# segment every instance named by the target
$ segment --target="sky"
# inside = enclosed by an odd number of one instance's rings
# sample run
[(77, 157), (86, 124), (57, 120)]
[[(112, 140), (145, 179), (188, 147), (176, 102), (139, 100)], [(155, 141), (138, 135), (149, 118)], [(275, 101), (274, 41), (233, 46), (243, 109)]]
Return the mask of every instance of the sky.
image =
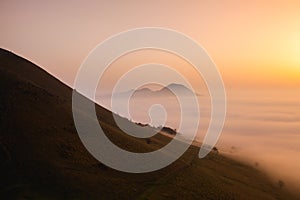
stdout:
[(16, 1), (0, 1), (0, 44), (2, 48), (8, 49), (34, 62), (72, 87), (78, 69), (86, 56), (95, 46), (110, 36), (129, 29), (143, 27), (160, 27), (172, 29), (188, 35), (204, 47), (218, 67), (227, 88), (260, 88), (264, 87), (283, 88), (300, 88), (300, 1), (235, 1), (231, 0), (217, 1), (169, 1), (56, 1)]
[[(281, 178), (293, 180), (294, 185), (300, 185), (300, 175), (293, 173), (300, 167), (299, 152), (299, 141), (300, 77), (300, 1), (259, 0), (187, 1), (170, 0), (166, 1), (111, 0), (103, 1), (51, 1), (35, 0), (20, 1), (10, 0), (6, 1), (0, 0), (0, 47), (11, 51), (28, 59), (49, 72), (72, 87), (76, 74), (83, 61), (94, 47), (109, 37), (120, 32), (135, 28), (148, 27), (161, 27), (175, 30), (188, 36), (198, 42), (208, 53), (219, 69), (226, 88), (228, 106), (225, 127), (218, 145), (225, 146), (223, 151), (232, 151), (231, 147), (235, 146), (238, 151), (233, 153), (241, 157), (251, 158), (250, 163), (259, 162), (262, 168), (270, 171), (276, 179)], [(146, 50), (141, 52), (134, 52), (120, 58), (113, 63), (100, 82), (99, 88), (111, 90), (120, 77), (127, 71), (138, 65), (153, 62), (167, 64), (177, 70), (193, 84), (204, 84), (201, 78), (189, 64), (175, 56), (164, 52)], [(209, 98), (204, 105), (199, 105), (204, 107), (204, 120), (208, 121), (209, 111)], [(145, 74), (138, 77), (142, 79), (150, 74)], [(201, 95), (205, 91), (195, 91)], [(142, 100), (141, 107), (146, 104)], [(202, 131), (207, 127), (207, 122)]]

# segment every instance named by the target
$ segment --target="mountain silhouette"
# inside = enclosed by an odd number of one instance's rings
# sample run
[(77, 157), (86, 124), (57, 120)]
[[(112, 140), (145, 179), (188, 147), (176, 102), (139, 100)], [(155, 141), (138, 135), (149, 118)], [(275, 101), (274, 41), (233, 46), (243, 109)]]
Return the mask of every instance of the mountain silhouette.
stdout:
[(118, 92), (114, 94), (116, 98), (129, 97), (131, 95), (135, 97), (147, 98), (150, 97), (163, 97), (161, 98), (172, 96), (185, 97), (200, 96), (202, 96), (196, 93), (193, 93), (193, 91), (185, 86), (181, 84), (173, 83), (170, 84), (158, 90), (153, 90), (147, 87), (140, 88), (135, 90), (133, 89), (123, 92)]
[[(193, 96), (194, 94), (192, 90), (181, 84), (172, 83), (170, 84), (165, 87), (164, 87), (158, 91), (157, 92), (161, 94), (168, 94), (172, 93), (183, 96)], [(196, 93), (195, 95), (197, 95)]]
[[(79, 138), (72, 118), (72, 89), (36, 65), (4, 49), (0, 49), (0, 161), (0, 199), (294, 199), (284, 189), (280, 189), (263, 174), (252, 167), (240, 163), (212, 151), (205, 159), (198, 159), (199, 147), (191, 146), (182, 157), (166, 168), (150, 173), (134, 174), (119, 172), (104, 165), (95, 159), (85, 148)], [(115, 144), (128, 151), (145, 153), (155, 151), (168, 144), (172, 138), (159, 134), (147, 139), (133, 137), (126, 134), (116, 126), (113, 118), (114, 114), (99, 105), (95, 105), (99, 122), (109, 139)], [(133, 131), (137, 132), (153, 130), (148, 126), (139, 126), (122, 117), (114, 115)]]

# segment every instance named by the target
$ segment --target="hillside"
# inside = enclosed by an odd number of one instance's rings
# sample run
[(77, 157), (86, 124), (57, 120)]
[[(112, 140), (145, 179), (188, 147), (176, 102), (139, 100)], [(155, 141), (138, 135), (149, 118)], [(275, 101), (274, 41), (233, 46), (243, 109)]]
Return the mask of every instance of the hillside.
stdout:
[[(97, 161), (90, 155), (82, 144), (77, 134), (72, 118), (71, 101), (72, 89), (67, 86), (34, 64), (12, 53), (2, 49), (0, 53), (0, 151), (0, 199), (294, 199), (284, 189), (280, 189), (275, 183), (270, 182), (266, 176), (253, 168), (239, 163), (216, 153), (212, 153), (204, 159), (198, 159), (199, 148), (193, 146), (178, 160), (171, 165), (159, 171), (142, 174), (132, 174), (120, 172), (109, 168)], [(99, 106), (96, 106), (99, 122), (111, 140), (120, 147), (135, 152), (148, 152), (160, 148), (169, 142), (170, 138), (159, 134), (147, 140), (139, 139), (129, 136), (116, 127), (111, 112)], [(133, 130), (142, 131), (141, 127), (123, 119)]]

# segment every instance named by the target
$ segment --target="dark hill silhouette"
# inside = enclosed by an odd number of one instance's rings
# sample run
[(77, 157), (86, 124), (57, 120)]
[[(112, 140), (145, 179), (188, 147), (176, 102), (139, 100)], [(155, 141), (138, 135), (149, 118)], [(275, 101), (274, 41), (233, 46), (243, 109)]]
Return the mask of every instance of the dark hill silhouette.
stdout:
[[(159, 171), (143, 174), (132, 174), (120, 172), (109, 168), (94, 159), (83, 146), (76, 132), (72, 118), (71, 103), (72, 89), (32, 63), (1, 48), (0, 53), (0, 170), (0, 199), (293, 199), (285, 190), (270, 182), (264, 175), (253, 168), (216, 154), (210, 154), (204, 159), (198, 159), (198, 148), (193, 146), (178, 160), (171, 165)], [(170, 138), (158, 134), (151, 138), (151, 143), (144, 139), (138, 139), (127, 135), (117, 128), (113, 120), (113, 114), (109, 111), (100, 106), (96, 107), (100, 124), (107, 133), (108, 137), (116, 144), (125, 149), (136, 152), (149, 152), (161, 147), (169, 142)], [(133, 130), (140, 131), (150, 131), (130, 122), (126, 119), (119, 118)]]

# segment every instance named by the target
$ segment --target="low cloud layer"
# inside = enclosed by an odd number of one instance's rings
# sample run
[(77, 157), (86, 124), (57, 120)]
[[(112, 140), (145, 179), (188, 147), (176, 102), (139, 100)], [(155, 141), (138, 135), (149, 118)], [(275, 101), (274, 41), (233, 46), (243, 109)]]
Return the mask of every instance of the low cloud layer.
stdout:
[[(290, 189), (300, 189), (300, 113), (300, 95), (293, 91), (283, 91), (265, 94), (257, 92), (247, 93), (242, 91), (234, 94), (228, 93), (228, 106), (226, 122), (221, 136), (217, 145), (220, 150), (225, 154), (241, 160), (267, 173), (274, 181), (283, 180)], [(178, 129), (180, 118), (180, 108), (176, 98), (168, 98), (154, 99), (149, 98), (141, 99), (132, 99), (130, 105), (131, 119), (145, 123), (152, 123), (148, 111), (152, 104), (156, 103), (165, 106), (166, 116), (166, 125), (173, 127)], [(200, 123), (197, 140), (202, 141), (206, 133), (210, 118), (210, 103), (208, 97), (198, 97), (200, 104)], [(109, 99), (102, 99), (99, 101), (109, 109)], [(158, 122), (164, 120), (155, 120)], [(188, 129), (188, 127), (183, 128)]]

